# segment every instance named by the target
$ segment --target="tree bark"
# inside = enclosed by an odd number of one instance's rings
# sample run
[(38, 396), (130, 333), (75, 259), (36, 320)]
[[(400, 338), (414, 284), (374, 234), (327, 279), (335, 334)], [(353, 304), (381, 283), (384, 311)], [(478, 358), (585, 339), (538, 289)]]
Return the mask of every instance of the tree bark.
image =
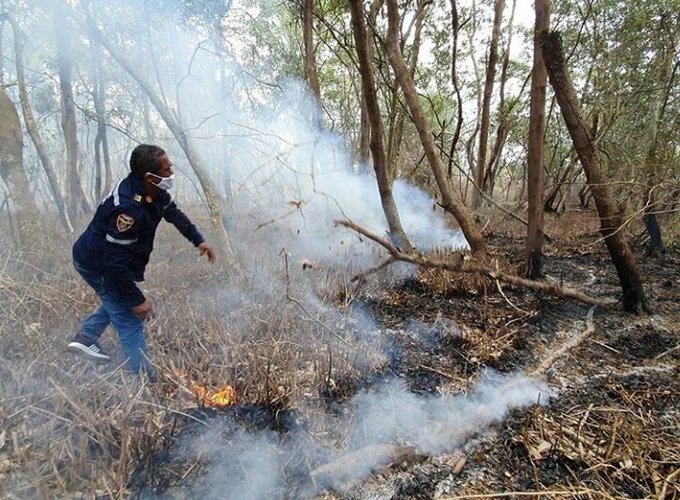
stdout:
[(615, 206), (609, 191), (606, 177), (603, 172), (596, 146), (580, 113), (580, 107), (566, 67), (561, 38), (558, 32), (544, 32), (539, 35), (541, 40), (542, 52), (550, 80), (563, 116), (587, 178), (587, 182), (595, 202), (600, 220), (600, 230), (617, 272), (623, 292), (622, 300), (624, 309), (628, 312), (640, 313), (648, 310), (642, 282), (630, 247), (624, 236), (622, 224), (622, 215)]
[(7, 19), (13, 29), (15, 54), (15, 60), (22, 113), (27, 131), (35, 147), (48, 180), (55, 202), (62, 225), (69, 234), (73, 233), (73, 229), (59, 185), (57, 176), (36, 122), (29, 101), (24, 68), (24, 53), (25, 35), (12, 16), (5, 12), (0, 18)]
[(408, 71), (399, 47), (399, 37), (398, 33), (399, 19), (396, 0), (388, 0), (388, 21), (387, 52), (390, 63), (398, 80), (418, 133), (442, 197), (442, 205), (445, 210), (452, 214), (457, 221), (473, 252), (478, 253), (486, 253), (485, 242), (481, 230), (474, 220), (471, 213), (454, 192), (437, 149), (432, 131), (420, 105), (415, 84)]
[(550, 18), (550, 0), (535, 0), (535, 15), (533, 65), (531, 83), (530, 109), (529, 126), (527, 179), (528, 189), (528, 228), (525, 258), (525, 275), (532, 279), (538, 279), (542, 277), (543, 256), (542, 251), (544, 236), (544, 154), (545, 112), (547, 77), (547, 72), (541, 50), (539, 34), (548, 31)]
[(303, 0), (303, 33), (305, 57), (305, 71), (308, 83), (311, 90), (320, 102), (320, 85), (318, 77), (313, 39), (313, 0)]
[(67, 22), (62, 10), (58, 5), (53, 10), (53, 19), (57, 53), (57, 66), (59, 78), (61, 105), (61, 125), (65, 140), (66, 156), (66, 170), (68, 182), (68, 207), (69, 215), (72, 220), (76, 218), (81, 207), (84, 213), (90, 212), (90, 207), (82, 187), (78, 166), (78, 153), (79, 149), (77, 131), (76, 109), (72, 85), (72, 64), (70, 55), (72, 51), (67, 37), (70, 30), (65, 26)]
[(94, 144), (96, 172), (95, 177), (95, 194), (97, 199), (101, 199), (111, 188), (112, 181), (111, 162), (108, 144), (105, 97), (106, 93), (106, 78), (101, 63), (101, 51), (100, 46), (96, 45), (94, 57), (95, 61), (94, 74), (95, 75), (93, 97), (97, 126), (97, 131)]
[(412, 247), (411, 243), (402, 227), (397, 206), (392, 193), (391, 184), (387, 172), (386, 156), (383, 139), (383, 126), (375, 86), (375, 79), (372, 63), (369, 57), (368, 43), (364, 9), (362, 0), (350, 0), (350, 8), (354, 35), (361, 76), (363, 98), (366, 104), (370, 125), (370, 147), (382, 205), (387, 221), (391, 238), (398, 246), (406, 251), (410, 251)]
[(23, 144), (21, 127), (16, 107), (7, 94), (4, 88), (0, 86), (0, 175), (8, 188), (16, 209), (17, 227), (21, 246), (31, 249), (35, 249), (35, 245), (45, 241), (45, 235), (39, 211), (36, 203), (30, 191), (27, 177), (23, 167)]
[(457, 110), (456, 123), (449, 150), (449, 156), (447, 172), (449, 177), (453, 175), (454, 157), (454, 153), (457, 147), (459, 141), (463, 123), (463, 105), (457, 71), (458, 40), (459, 38), (460, 24), (458, 10), (456, 0), (450, 0), (452, 24), (451, 31), (451, 80), (456, 97), (456, 106)]
[(484, 179), (485, 169), (487, 158), (488, 141), (490, 121), (490, 106), (494, 85), (497, 61), (498, 59), (498, 45), (500, 37), (500, 30), (502, 15), (505, 5), (505, 0), (495, 0), (494, 11), (494, 20), (489, 50), (482, 103), (477, 160), (475, 167), (474, 180), (478, 190), (475, 190), (473, 198), (473, 205), (476, 209), (480, 206), (482, 199), (480, 191), (485, 192)]

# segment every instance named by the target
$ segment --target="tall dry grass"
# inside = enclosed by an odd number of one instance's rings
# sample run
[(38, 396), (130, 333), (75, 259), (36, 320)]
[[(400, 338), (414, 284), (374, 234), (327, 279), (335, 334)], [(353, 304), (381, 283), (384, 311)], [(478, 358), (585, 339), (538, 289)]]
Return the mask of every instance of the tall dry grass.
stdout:
[(101, 342), (114, 359), (100, 366), (67, 352), (66, 345), (83, 318), (97, 306), (96, 296), (76, 274), (70, 262), (70, 243), (55, 237), (48, 251), (32, 253), (5, 248), (0, 252), (0, 491), (2, 498), (106, 497), (123, 498), (129, 495), (128, 479), (137, 462), (152, 453), (172, 416), (198, 404), (191, 383), (215, 387), (227, 384), (234, 386), (241, 401), (276, 403), (293, 407), (313, 401), (338, 378), (354, 376), (359, 367), (382, 362), (370, 339), (363, 338), (342, 311), (352, 299), (352, 287), (342, 275), (326, 270), (304, 268), (281, 253), (261, 254), (255, 246), (241, 246), (240, 257), (245, 266), (239, 271), (208, 265), (174, 229), (165, 225), (160, 230), (143, 290), (156, 304), (158, 317), (147, 325), (146, 334), (160, 382), (152, 384), (126, 372), (115, 333), (109, 328)]

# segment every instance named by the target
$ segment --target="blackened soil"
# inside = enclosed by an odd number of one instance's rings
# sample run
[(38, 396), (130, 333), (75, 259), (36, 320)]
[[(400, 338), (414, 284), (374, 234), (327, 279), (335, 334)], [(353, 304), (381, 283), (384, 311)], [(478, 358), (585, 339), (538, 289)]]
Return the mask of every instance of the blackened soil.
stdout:
[[(491, 286), (482, 292), (443, 290), (441, 284), (432, 287), (432, 279), (411, 279), (380, 295), (361, 298), (361, 306), (369, 309), (388, 333), (395, 355), (390, 357), (389, 371), (404, 379), (412, 392), (438, 394), (464, 387), (481, 369), (492, 368), (502, 372), (524, 371), (531, 374), (542, 361), (588, 328), (593, 330), (579, 343), (559, 357), (544, 375), (554, 393), (549, 404), (513, 413), (499, 429), (465, 447), (467, 463), (459, 474), (442, 457), (422, 460), (406, 468), (394, 467), (366, 484), (352, 488), (340, 498), (432, 498), (446, 495), (461, 497), (493, 493), (536, 492), (552, 498), (550, 491), (571, 492), (573, 498), (646, 498), (651, 497), (680, 498), (680, 348), (680, 252), (675, 248), (660, 259), (648, 258), (642, 248), (636, 255), (651, 313), (638, 316), (623, 312), (620, 304), (608, 309), (595, 308), (587, 320), (591, 305), (504, 286), (502, 294)], [(590, 239), (584, 246), (578, 240), (548, 252), (544, 271), (549, 279), (600, 298), (619, 298), (620, 283), (603, 245), (593, 245)], [(496, 235), (489, 244), (503, 248), (509, 261), (521, 262), (524, 249), (522, 239)]]
[[(672, 249), (662, 260), (646, 258), (642, 248), (636, 256), (652, 314), (637, 316), (624, 313), (619, 306), (592, 309), (591, 305), (503, 285), (501, 291), (492, 285), (475, 292), (469, 287), (457, 289), (422, 275), (385, 290), (356, 298), (354, 305), (375, 317), (388, 349), (386, 363), (371, 373), (340, 377), (320, 392), (329, 413), (341, 413), (353, 394), (385, 378), (399, 377), (413, 393), (435, 395), (465, 390), (482, 370), (533, 373), (549, 356), (585, 331), (589, 332), (582, 341), (558, 357), (545, 373), (537, 374), (549, 383), (552, 395), (549, 404), (513, 411), (503, 424), (484, 435), (473, 438), (461, 451), (463, 462), (448, 456), (424, 457), (407, 464), (396, 463), (373, 472), (373, 476), (337, 491), (327, 491), (320, 498), (388, 498), (393, 499), (467, 497), (497, 494), (512, 498), (514, 492), (531, 492), (542, 498), (680, 498), (680, 348), (680, 252)], [(229, 450), (236, 432), (269, 432), (281, 440), (300, 423), (284, 409), (253, 408), (225, 413), (201, 410), (190, 418), (179, 417), (153, 455), (140, 455), (140, 466), (133, 477), (140, 498), (184, 496), (200, 497), (205, 476), (187, 472), (221, 458), (196, 455), (196, 437), (208, 435)], [(546, 278), (600, 298), (617, 298), (620, 293), (618, 278), (603, 245), (594, 245), (591, 237), (546, 249)], [(490, 246), (503, 249), (506, 262), (523, 262), (524, 239), (498, 235), (488, 240)], [(300, 472), (301, 457), (285, 457)], [(287, 493), (271, 492), (273, 498), (286, 497)]]
[[(149, 454), (140, 452), (136, 468), (132, 474), (128, 485), (134, 493), (132, 497), (138, 499), (188, 497), (201, 498), (215, 494), (216, 487), (214, 475), (216, 469), (229, 477), (230, 485), (249, 481), (243, 476), (245, 471), (239, 466), (239, 453), (246, 453), (253, 441), (238, 437), (263, 435), (268, 437), (265, 441), (273, 443), (285, 439), (285, 434), (297, 428), (299, 424), (297, 414), (290, 410), (272, 405), (252, 404), (236, 404), (231, 406), (219, 408), (207, 407), (188, 408), (184, 413), (174, 413), (165, 432)], [(213, 450), (222, 450), (219, 454)]]

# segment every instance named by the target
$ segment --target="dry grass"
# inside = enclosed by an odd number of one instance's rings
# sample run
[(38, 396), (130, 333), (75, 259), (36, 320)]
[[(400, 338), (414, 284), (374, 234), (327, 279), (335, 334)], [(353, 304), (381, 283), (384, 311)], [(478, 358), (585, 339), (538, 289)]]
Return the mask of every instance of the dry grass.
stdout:
[[(151, 385), (125, 373), (119, 354), (111, 363), (98, 366), (65, 353), (65, 345), (83, 317), (96, 306), (96, 297), (71, 269), (68, 244), (57, 239), (50, 255), (17, 254), (6, 249), (0, 253), (0, 438), (0, 498), (125, 498), (131, 493), (128, 484), (133, 467), (156, 449), (174, 417), (199, 404), (192, 384), (199, 383), (213, 389), (232, 384), (240, 401), (278, 404), (324, 414), (323, 395), (331, 392), (341, 397), (343, 388), (366, 373), (378, 371), (386, 361), (382, 337), (343, 311), (355, 301), (357, 292), (348, 280), (352, 276), (286, 261), (284, 254), (260, 254), (255, 246), (240, 249), (250, 271), (237, 273), (205, 264), (172, 228), (162, 228), (144, 288), (161, 314), (147, 326), (147, 337), (161, 383)], [(613, 387), (620, 396), (616, 403), (537, 408), (526, 415), (512, 438), (538, 469), (556, 455), (584, 465), (591, 479), (585, 484), (578, 475), (566, 476), (552, 486), (510, 493), (517, 496), (608, 498), (616, 495), (616, 481), (629, 481), (651, 498), (672, 498), (678, 491), (677, 419), (668, 421), (669, 413), (644, 410), (658, 405), (654, 398), (677, 405), (679, 396), (651, 386), (631, 394)], [(487, 283), (453, 282), (440, 272), (419, 276), (435, 293), (454, 294), (461, 291), (478, 293), (485, 328), (461, 324), (459, 334), (473, 363), (495, 359), (511, 347), (527, 314), (507, 305), (506, 298)], [(589, 217), (585, 223), (576, 219), (568, 223), (551, 220), (547, 231), (575, 244), (597, 231)], [(466, 383), (428, 359), (425, 368), (448, 378), (457, 390)], [(311, 422), (310, 435), (336, 437), (344, 431), (325, 429), (326, 420)], [(102, 343), (112, 355), (119, 352), (116, 336), (109, 330)], [(375, 277), (361, 293), (380, 295), (383, 286)], [(479, 487), (469, 489), (480, 498), (499, 497)], [(515, 229), (501, 219), (493, 221), (511, 232)]]
[[(575, 406), (564, 412), (557, 413), (545, 408), (537, 408), (528, 416), (523, 435), (514, 438), (525, 447), (534, 471), (539, 467), (541, 462), (552, 457), (564, 457), (583, 470), (573, 472), (562, 479), (564, 487), (581, 488), (586, 477), (591, 486), (601, 492), (628, 490), (647, 498), (673, 498), (680, 493), (680, 450), (677, 445), (679, 420), (670, 413), (649, 411), (649, 406), (657, 406), (659, 398), (665, 400), (664, 407), (673, 403), (680, 395), (673, 391), (655, 387), (636, 392), (637, 402), (623, 398), (620, 404)], [(622, 388), (618, 388), (623, 393), (627, 392)]]
[(3, 361), (0, 365), (0, 494), (3, 498), (126, 497), (129, 475), (137, 460), (153, 451), (172, 415), (198, 404), (192, 385), (199, 382), (210, 388), (233, 384), (241, 401), (279, 403), (294, 407), (303, 398), (314, 400), (336, 378), (355, 376), (356, 348), (362, 341), (337, 308), (320, 302), (313, 307), (300, 300), (312, 281), (317, 290), (344, 290), (344, 297), (351, 301), (351, 287), (333, 273), (285, 268), (284, 262), (264, 255), (258, 260), (270, 263), (251, 274), (234, 274), (218, 267), (210, 267), (171, 229), (164, 229), (147, 274), (146, 292), (156, 304), (160, 316), (147, 325), (147, 339), (161, 383), (151, 385), (125, 373), (115, 333), (108, 329), (101, 342), (114, 357), (113, 362), (98, 366), (66, 352), (66, 345), (81, 320), (96, 307), (96, 297), (71, 268), (68, 242), (53, 250), (51, 256), (19, 254), (7, 250), (0, 254), (0, 344)]

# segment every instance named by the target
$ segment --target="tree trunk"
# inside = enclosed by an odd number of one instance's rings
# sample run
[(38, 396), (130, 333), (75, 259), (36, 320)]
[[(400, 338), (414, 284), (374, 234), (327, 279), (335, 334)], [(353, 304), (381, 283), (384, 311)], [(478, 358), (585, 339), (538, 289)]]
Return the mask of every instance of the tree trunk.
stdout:
[(72, 63), (70, 57), (72, 51), (67, 37), (70, 31), (65, 25), (67, 21), (61, 8), (57, 6), (52, 10), (57, 52), (57, 66), (59, 77), (61, 103), (62, 107), (61, 114), (61, 125), (65, 140), (66, 156), (66, 171), (68, 182), (68, 209), (70, 218), (74, 220), (77, 216), (80, 208), (87, 213), (91, 210), (83, 190), (78, 169), (78, 146), (76, 112), (72, 83)]
[(350, 8), (354, 35), (361, 76), (363, 98), (366, 104), (370, 125), (370, 147), (382, 205), (387, 221), (391, 238), (397, 246), (408, 252), (412, 249), (412, 245), (401, 224), (398, 209), (392, 193), (391, 185), (387, 172), (386, 158), (383, 140), (383, 126), (375, 86), (375, 82), (373, 69), (369, 54), (367, 34), (364, 9), (362, 0), (350, 0)]
[(485, 191), (484, 181), (485, 167), (487, 159), (488, 139), (490, 123), (490, 107), (494, 84), (498, 54), (498, 45), (500, 37), (500, 30), (502, 15), (505, 5), (505, 0), (495, 0), (494, 11), (494, 18), (491, 41), (490, 42), (483, 96), (479, 135), (479, 144), (477, 158), (474, 175), (474, 180), (478, 190), (475, 190), (473, 198), (473, 206), (476, 208), (480, 206), (482, 199), (481, 192)]
[(318, 77), (313, 39), (313, 0), (303, 0), (303, 33), (305, 57), (305, 70), (306, 76), (310, 89), (320, 102), (320, 85)]
[(361, 172), (367, 171), (367, 167), (370, 157), (370, 124), (367, 107), (365, 101), (362, 90), (360, 98), (360, 132), (357, 162)]
[(582, 165), (595, 202), (600, 220), (600, 230), (618, 274), (623, 293), (622, 301), (625, 311), (639, 313), (648, 309), (641, 279), (637, 269), (634, 257), (627, 241), (624, 237), (622, 223), (622, 214), (616, 209), (608, 188), (607, 179), (602, 170), (596, 147), (581, 116), (578, 101), (566, 67), (561, 38), (558, 32), (544, 32), (539, 35), (541, 40), (542, 52), (547, 69), (558, 103)]
[[(392, 96), (394, 115), (388, 136), (387, 146), (388, 167), (388, 171), (391, 181), (396, 176), (397, 168), (404, 134), (404, 130), (406, 119), (406, 111), (403, 107), (402, 101), (400, 97), (399, 85), (396, 81), (390, 85)], [(414, 80), (415, 76), (422, 39), (422, 31), (424, 23), (426, 11), (426, 7), (431, 3), (430, 0), (419, 0), (414, 18), (414, 25), (413, 42), (409, 51), (409, 55), (407, 63), (410, 78)], [(400, 43), (401, 48), (404, 44), (404, 39)]]
[(69, 234), (74, 233), (61, 192), (55, 171), (34, 117), (29, 101), (23, 62), (24, 58), (23, 48), (25, 43), (25, 36), (12, 16), (5, 12), (0, 18), (7, 19), (13, 29), (17, 80), (25, 126), (38, 154), (46, 174), (62, 225)]
[(34, 250), (36, 245), (45, 241), (45, 235), (39, 211), (29, 188), (29, 184), (23, 166), (23, 146), (21, 126), (16, 108), (3, 87), (0, 86), (0, 175), (7, 186), (16, 208), (17, 227), (21, 246)]
[(455, 195), (444, 168), (443, 162), (438, 153), (431, 128), (421, 108), (415, 84), (408, 71), (399, 47), (399, 36), (398, 32), (399, 20), (396, 0), (388, 0), (388, 21), (387, 52), (389, 60), (401, 87), (415, 125), (442, 197), (442, 207), (454, 216), (474, 253), (486, 253), (485, 242), (480, 228), (475, 222), (472, 215), (459, 198)]
[(147, 96), (179, 144), (198, 179), (200, 185), (206, 197), (206, 201), (212, 224), (220, 240), (220, 246), (224, 253), (223, 258), (230, 264), (234, 264), (234, 258), (227, 231), (224, 224), (224, 215), (210, 178), (203, 166), (199, 156), (193, 145), (184, 132), (182, 125), (169, 106), (146, 79), (140, 68), (124, 58), (116, 48), (101, 32), (92, 18), (88, 15), (86, 26), (92, 36), (108, 51), (111, 56), (137, 83)]
[(527, 182), (528, 186), (528, 228), (525, 258), (525, 275), (532, 279), (538, 279), (542, 277), (542, 271), (543, 259), (542, 248), (544, 237), (544, 152), (545, 112), (547, 73), (541, 50), (539, 34), (548, 31), (550, 18), (550, 0), (535, 0), (535, 15), (533, 65), (531, 83), (530, 110), (529, 124)]
[[(513, 34), (514, 18), (516, 7), (516, 0), (513, 0), (510, 17), (507, 30), (508, 34), (501, 66), (501, 71), (499, 85), (498, 122), (495, 140), (485, 168), (483, 184), (485, 193), (493, 197), (496, 176), (501, 164), (503, 150), (508, 133), (508, 123), (510, 114), (514, 107), (514, 103), (510, 105), (506, 106), (505, 93)], [(523, 92), (525, 85), (524, 84), (520, 90), (520, 96)]]
[(662, 80), (668, 82), (661, 91), (662, 95), (657, 99), (651, 99), (654, 110), (652, 138), (645, 162), (646, 186), (643, 197), (644, 214), (643, 218), (647, 232), (650, 238), (649, 243), (649, 253), (654, 256), (662, 255), (665, 251), (661, 230), (656, 214), (657, 196), (655, 191), (660, 181), (658, 168), (662, 160), (659, 154), (659, 130), (665, 120), (665, 116), (668, 103), (680, 62), (676, 62), (671, 69), (671, 56), (665, 53), (665, 57), (661, 64), (663, 65)]
[(96, 45), (94, 76), (95, 76), (93, 96), (97, 125), (97, 130), (94, 147), (96, 168), (95, 187), (95, 191), (96, 199), (100, 199), (111, 189), (112, 179), (110, 154), (109, 153), (105, 103), (106, 87), (106, 80), (101, 63), (101, 49)]
[(456, 0), (450, 0), (451, 7), (452, 27), (452, 31), (451, 38), (452, 42), (451, 53), (451, 80), (456, 97), (456, 106), (457, 110), (456, 123), (449, 150), (449, 156), (447, 172), (449, 177), (453, 175), (454, 155), (459, 141), (463, 123), (463, 103), (457, 73), (458, 40), (459, 36), (460, 26), (458, 11)]

